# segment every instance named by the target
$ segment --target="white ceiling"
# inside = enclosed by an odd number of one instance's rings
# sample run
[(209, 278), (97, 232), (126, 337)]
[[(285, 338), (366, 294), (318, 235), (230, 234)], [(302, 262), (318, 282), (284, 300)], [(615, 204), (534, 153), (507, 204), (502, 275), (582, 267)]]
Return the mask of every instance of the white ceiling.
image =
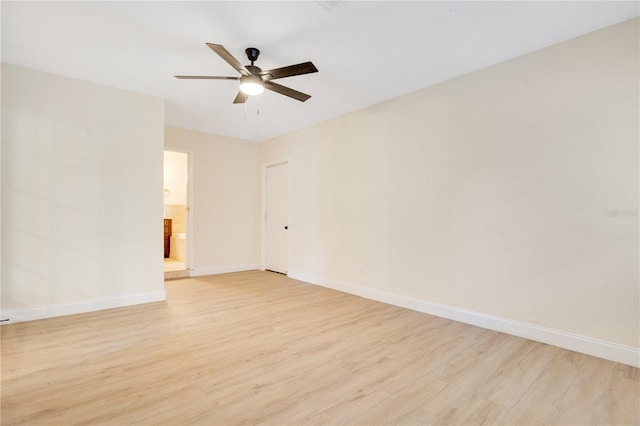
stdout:
[[(331, 2), (327, 1), (261, 2), (19, 2), (1, 1), (1, 56), (3, 62), (165, 98), (166, 124), (254, 141), (262, 141), (524, 54), (638, 16), (639, 2), (478, 2)], [(176, 80), (173, 74), (237, 76), (237, 72), (205, 46), (205, 42), (223, 44), (241, 63), (248, 63), (243, 50), (251, 45), (262, 50), (257, 66), (269, 69), (311, 60), (318, 67), (319, 73), (280, 79), (279, 83), (310, 94), (312, 98), (302, 103), (272, 92), (249, 99), (246, 105), (232, 105), (238, 86), (234, 81)]]

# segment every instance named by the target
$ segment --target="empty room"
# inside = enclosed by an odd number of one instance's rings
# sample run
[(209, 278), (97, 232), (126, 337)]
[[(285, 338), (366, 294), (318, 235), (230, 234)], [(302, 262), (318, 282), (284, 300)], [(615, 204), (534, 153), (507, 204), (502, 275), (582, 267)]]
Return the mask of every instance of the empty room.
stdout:
[(640, 138), (640, 4), (636, 1), (503, 2), (465, 1), (166, 1), (4, 1), (0, 2), (1, 108), (0, 424), (7, 425), (640, 425), (640, 252), (639, 248)]

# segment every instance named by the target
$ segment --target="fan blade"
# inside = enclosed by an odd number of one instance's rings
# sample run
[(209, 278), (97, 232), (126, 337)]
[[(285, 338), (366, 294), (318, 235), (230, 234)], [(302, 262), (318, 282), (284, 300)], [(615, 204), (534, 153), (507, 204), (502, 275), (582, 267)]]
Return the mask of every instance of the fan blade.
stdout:
[(264, 81), (263, 84), (264, 88), (281, 94), (303, 102), (304, 102), (312, 96), (306, 94), (270, 81)]
[(247, 95), (241, 91), (239, 91), (233, 102), (234, 104), (238, 104), (245, 103), (248, 97), (248, 95)]
[(306, 62), (298, 64), (274, 69), (261, 72), (260, 75), (265, 76), (267, 80), (277, 79), (287, 77), (305, 74), (319, 72), (312, 62)]
[(210, 43), (206, 43), (207, 46), (217, 54), (224, 60), (240, 73), (244, 75), (248, 75), (250, 74), (246, 68), (221, 45)]
[(239, 80), (239, 77), (216, 76), (191, 76), (175, 75), (174, 77), (178, 79), (201, 79), (220, 80)]

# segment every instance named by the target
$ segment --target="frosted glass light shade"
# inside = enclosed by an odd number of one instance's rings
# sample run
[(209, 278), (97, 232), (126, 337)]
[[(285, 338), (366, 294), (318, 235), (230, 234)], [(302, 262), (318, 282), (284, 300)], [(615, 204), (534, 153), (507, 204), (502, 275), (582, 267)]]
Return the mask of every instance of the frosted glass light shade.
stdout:
[(247, 95), (253, 96), (258, 95), (264, 92), (264, 88), (262, 82), (260, 78), (255, 76), (241, 76), (240, 90)]

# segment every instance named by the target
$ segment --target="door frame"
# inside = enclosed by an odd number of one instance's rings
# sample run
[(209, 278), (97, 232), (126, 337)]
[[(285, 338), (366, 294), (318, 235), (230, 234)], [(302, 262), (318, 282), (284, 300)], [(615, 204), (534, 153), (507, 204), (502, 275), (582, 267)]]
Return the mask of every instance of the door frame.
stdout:
[[(267, 174), (267, 168), (274, 167), (286, 164), (289, 168), (290, 163), (288, 159), (283, 159), (285, 160), (276, 161), (263, 164), (262, 169), (261, 184), (262, 188), (261, 199), (261, 215), (260, 219), (261, 237), (261, 263), (260, 270), (265, 271), (266, 267), (266, 219), (267, 207), (266, 203), (267, 199), (267, 188), (266, 184)], [(289, 216), (290, 194), (290, 180), (288, 177), (287, 182), (287, 216)], [(287, 243), (287, 263), (289, 259), (290, 245)], [(289, 172), (287, 176), (291, 176)], [(288, 276), (289, 271), (287, 273)]]
[(192, 270), (193, 246), (193, 227), (194, 222), (193, 215), (194, 217), (193, 204), (193, 188), (194, 184), (193, 179), (194, 171), (193, 173), (194, 165), (194, 151), (192, 150), (168, 146), (164, 146), (163, 151), (182, 153), (187, 155), (187, 210), (186, 249), (186, 262), (185, 266), (190, 275)]

